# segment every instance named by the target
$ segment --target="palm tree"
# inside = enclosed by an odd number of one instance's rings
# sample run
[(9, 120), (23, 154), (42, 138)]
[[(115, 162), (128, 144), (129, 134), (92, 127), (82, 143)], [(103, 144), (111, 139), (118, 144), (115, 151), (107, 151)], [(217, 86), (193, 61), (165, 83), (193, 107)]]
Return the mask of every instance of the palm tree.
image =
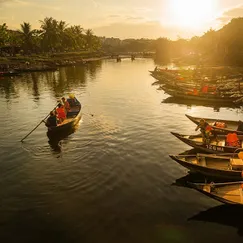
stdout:
[(92, 49), (93, 37), (93, 31), (91, 29), (87, 29), (85, 32), (86, 36), (86, 46), (88, 49)]
[(69, 27), (71, 28), (71, 31), (75, 39), (75, 47), (80, 50), (81, 49), (83, 49), (85, 45), (85, 41), (86, 42), (84, 38), (83, 30), (84, 30), (80, 25), (77, 25)]
[(0, 25), (0, 47), (5, 45), (7, 43), (8, 39), (8, 35), (7, 26), (5, 22), (4, 24)]
[(41, 21), (40, 20), (41, 26), (41, 31), (42, 43), (43, 49), (48, 51), (52, 50), (52, 51), (56, 48), (58, 40), (58, 30), (57, 32), (58, 21), (52, 18), (53, 17), (48, 18), (48, 17)]
[(64, 21), (60, 21), (59, 23), (58, 21), (57, 28), (57, 34), (59, 38), (59, 42), (58, 44), (59, 50), (64, 50), (65, 48), (65, 43), (68, 42), (69, 37), (70, 38), (66, 31), (68, 24)]
[(33, 35), (35, 31), (36, 30), (31, 30), (31, 26), (30, 23), (27, 23), (25, 22), (19, 26), (21, 26), (21, 29), (18, 31), (21, 35), (23, 39), (23, 47), (26, 54), (27, 52), (32, 50), (33, 46)]

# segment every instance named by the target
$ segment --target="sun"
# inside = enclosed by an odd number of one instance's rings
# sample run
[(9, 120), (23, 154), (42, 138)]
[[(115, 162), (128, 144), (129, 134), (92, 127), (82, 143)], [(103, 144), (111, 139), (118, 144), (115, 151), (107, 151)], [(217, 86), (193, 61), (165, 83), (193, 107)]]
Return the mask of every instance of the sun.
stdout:
[(195, 28), (199, 28), (201, 27), (206, 23), (211, 21), (214, 15), (216, 0), (170, 0), (169, 9), (168, 8), (169, 14), (170, 23), (179, 27)]

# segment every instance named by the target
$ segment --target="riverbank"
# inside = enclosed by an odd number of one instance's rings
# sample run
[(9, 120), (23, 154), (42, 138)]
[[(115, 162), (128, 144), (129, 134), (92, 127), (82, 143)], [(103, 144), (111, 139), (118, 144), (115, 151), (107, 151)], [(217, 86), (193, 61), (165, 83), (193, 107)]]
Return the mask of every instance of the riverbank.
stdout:
[(134, 53), (114, 54), (99, 52), (64, 52), (62, 53), (57, 53), (34, 55), (27, 55), (29, 56), (20, 55), (4, 57), (0, 57), (0, 73), (9, 72), (15, 72), (19, 73), (24, 72), (49, 71), (54, 71), (58, 69), (58, 67), (69, 66), (84, 65), (93, 62), (105, 59), (109, 59), (126, 58), (131, 58), (135, 59), (137, 57), (147, 57), (145, 54), (145, 56), (140, 53)]
[(57, 53), (59, 54), (41, 55), (22, 56), (8, 57), (0, 57), (0, 72), (9, 72), (14, 71), (19, 72), (44, 71), (53, 71), (63, 66), (83, 65), (85, 64), (96, 61), (109, 58), (109, 56), (102, 55), (98, 54), (93, 54), (92, 56), (86, 55), (82, 55), (82, 53)]

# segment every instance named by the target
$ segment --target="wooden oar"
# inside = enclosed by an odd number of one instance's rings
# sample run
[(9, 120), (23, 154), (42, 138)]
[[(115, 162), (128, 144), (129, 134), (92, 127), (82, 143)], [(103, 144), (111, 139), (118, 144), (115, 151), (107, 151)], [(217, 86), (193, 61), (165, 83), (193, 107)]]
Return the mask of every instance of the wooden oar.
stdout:
[[(42, 119), (40, 123), (32, 130), (22, 139), (21, 138), (21, 142), (23, 142), (23, 140), (27, 138), (30, 134), (38, 128), (41, 124), (43, 122), (48, 118), (50, 114), (49, 114), (43, 119)], [(55, 110), (59, 103), (58, 101), (58, 103), (52, 111)]]

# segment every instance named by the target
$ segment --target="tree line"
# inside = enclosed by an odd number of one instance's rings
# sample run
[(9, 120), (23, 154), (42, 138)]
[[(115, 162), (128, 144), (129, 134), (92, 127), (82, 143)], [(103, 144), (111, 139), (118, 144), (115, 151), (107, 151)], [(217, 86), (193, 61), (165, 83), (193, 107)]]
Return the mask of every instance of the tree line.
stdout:
[(178, 38), (177, 40), (172, 40), (162, 37), (155, 40), (149, 39), (129, 39), (121, 41), (119, 44), (115, 45), (108, 44), (105, 46), (105, 50), (113, 51), (148, 52), (155, 52), (155, 59), (160, 62), (169, 62), (172, 60), (189, 64), (198, 64), (203, 63), (212, 64), (235, 65), (243, 65), (243, 18), (234, 18), (227, 24), (217, 31), (216, 30), (210, 29), (201, 36), (195, 36), (189, 39)]
[(211, 29), (206, 32), (201, 36), (195, 36), (188, 40), (179, 38), (178, 40), (174, 41), (169, 40), (165, 38), (160, 38), (156, 40), (156, 57), (161, 60), (165, 59), (176, 58), (192, 62), (193, 63), (198, 62), (198, 64), (203, 63), (215, 64), (234, 65), (243, 65), (243, 18), (234, 18), (227, 24), (220, 29), (216, 31), (216, 30)]
[(7, 47), (19, 47), (26, 54), (36, 53), (41, 52), (52, 52), (75, 51), (80, 51), (84, 50), (95, 51), (100, 49), (101, 45), (100, 39), (94, 35), (91, 29), (84, 30), (80, 25), (76, 25), (70, 26), (64, 21), (58, 21), (52, 17), (48, 17), (40, 21), (40, 29), (33, 29), (30, 23), (25, 22), (21, 24), (19, 30), (14, 31), (8, 29), (6, 23), (0, 25), (0, 48)]
[(155, 58), (159, 61), (167, 62), (173, 60), (178, 61), (183, 61), (193, 64), (203, 62), (214, 64), (239, 65), (243, 65), (243, 18), (234, 18), (227, 24), (217, 31), (210, 29), (201, 36), (195, 36), (190, 39), (179, 38), (176, 40), (171, 40), (167, 38), (149, 39), (129, 39), (121, 40), (117, 38), (108, 38), (95, 36), (91, 29), (84, 30), (80, 25), (69, 26), (65, 21), (58, 21), (50, 17), (40, 21), (40, 29), (32, 29), (30, 23), (22, 23), (18, 31), (9, 30), (6, 24), (0, 25), (0, 49), (5, 46), (19, 46), (25, 54), (46, 52), (81, 51), (88, 51), (92, 52), (97, 51), (104, 52), (107, 54), (113, 54), (125, 52), (155, 52)]

